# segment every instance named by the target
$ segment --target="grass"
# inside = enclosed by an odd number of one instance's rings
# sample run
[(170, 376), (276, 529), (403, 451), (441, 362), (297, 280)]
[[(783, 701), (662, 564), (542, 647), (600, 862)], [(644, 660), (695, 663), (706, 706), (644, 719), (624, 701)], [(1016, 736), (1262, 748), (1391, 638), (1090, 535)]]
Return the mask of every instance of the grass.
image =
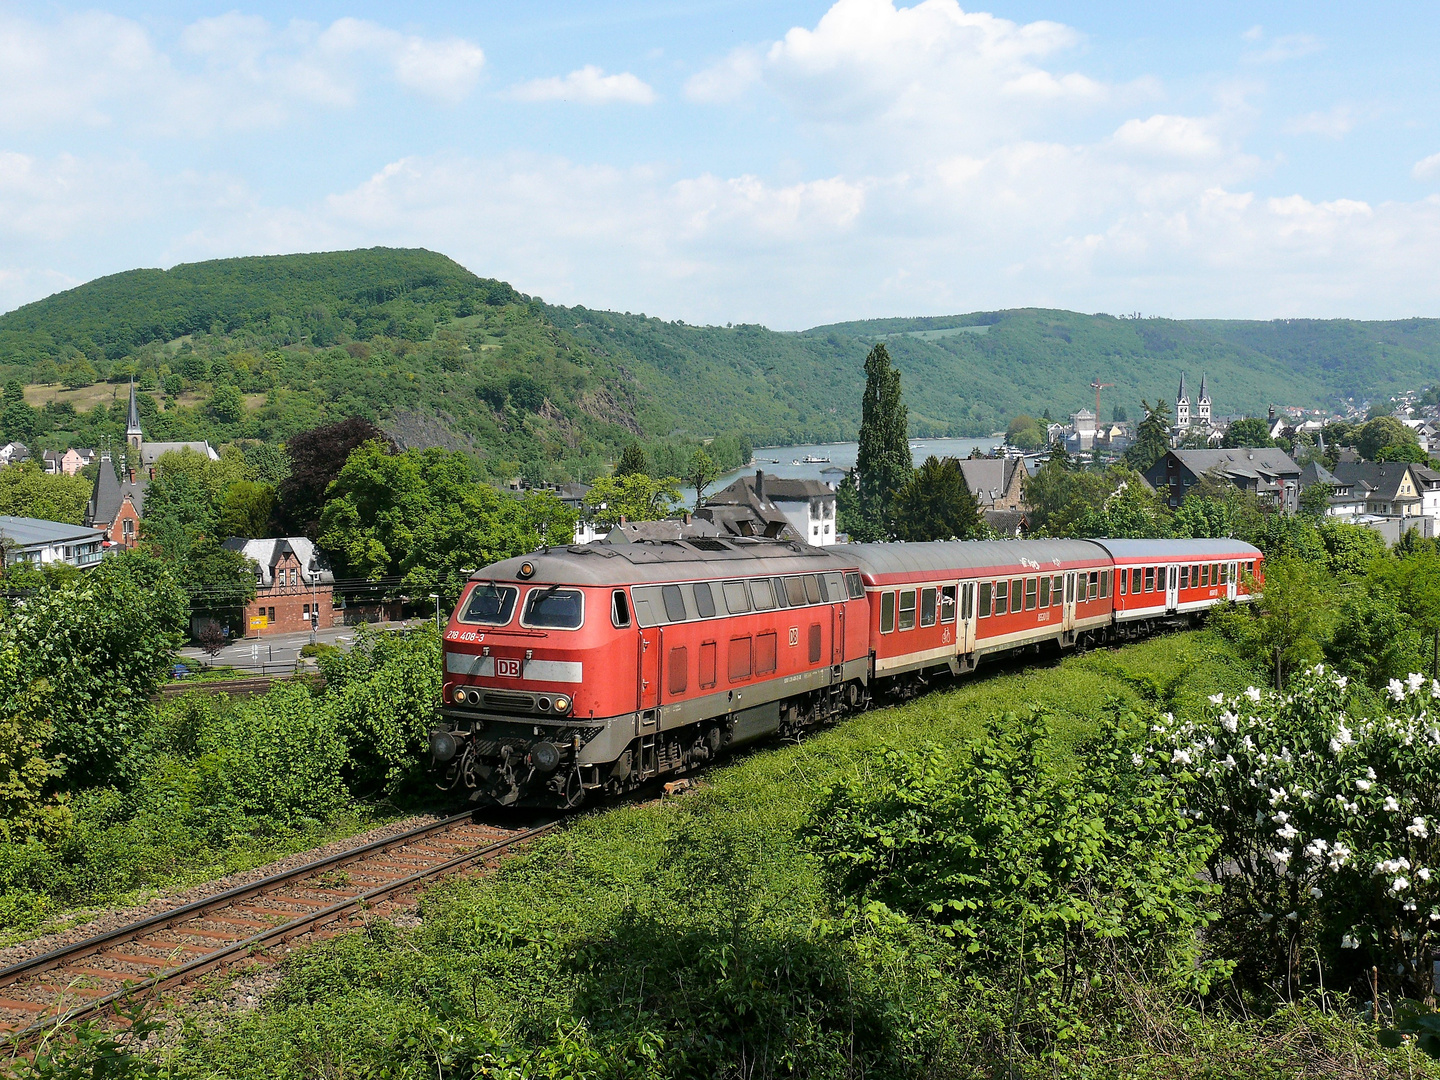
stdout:
[(1016, 1075), (1123, 1077), (1378, 1076), (1409, 1068), (1412, 1076), (1440, 1076), (1425, 1060), (1381, 1051), (1364, 1025), (1301, 1003), (1245, 1018), (1207, 1015), (1159, 988), (1140, 984), (1117, 991), (1128, 1005), (1116, 1015), (1093, 1017), (1083, 1033), (1019, 1052), (1004, 1038), (1012, 992), (956, 974), (964, 965), (913, 925), (846, 921), (818, 875), (800, 831), (827, 785), (866, 766), (878, 751), (932, 742), (962, 747), (980, 737), (987, 719), (1036, 706), (1054, 714), (1062, 754), (1080, 747), (1106, 703), (1190, 713), (1211, 693), (1239, 691), (1264, 676), (1213, 634), (1197, 631), (1055, 662), (999, 668), (899, 707), (872, 710), (797, 744), (762, 748), (704, 774), (697, 791), (677, 798), (600, 808), (486, 876), (442, 884), (425, 895), (422, 926), (405, 932), (383, 923), (296, 955), (279, 990), (258, 1010), (206, 1035), (192, 1032), (168, 1062), (176, 1075), (277, 1077), (286, 1076), (989, 1076), (1014, 1066)]

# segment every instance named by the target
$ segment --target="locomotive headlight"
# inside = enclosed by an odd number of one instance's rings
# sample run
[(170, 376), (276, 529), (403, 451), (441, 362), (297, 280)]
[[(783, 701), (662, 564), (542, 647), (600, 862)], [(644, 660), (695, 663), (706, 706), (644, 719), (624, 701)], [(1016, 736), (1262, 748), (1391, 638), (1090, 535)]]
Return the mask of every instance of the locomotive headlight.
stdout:
[(451, 733), (442, 729), (438, 729), (431, 732), (429, 738), (429, 743), (434, 763), (441, 764), (450, 761), (455, 755), (458, 749), (456, 740)]
[(538, 700), (537, 705), (540, 711), (545, 712), (550, 710), (551, 704), (551, 700), (545, 696), (541, 696)]
[(570, 699), (564, 695), (560, 695), (555, 698), (553, 702), (553, 706), (556, 713), (563, 714), (569, 711), (571, 704)]

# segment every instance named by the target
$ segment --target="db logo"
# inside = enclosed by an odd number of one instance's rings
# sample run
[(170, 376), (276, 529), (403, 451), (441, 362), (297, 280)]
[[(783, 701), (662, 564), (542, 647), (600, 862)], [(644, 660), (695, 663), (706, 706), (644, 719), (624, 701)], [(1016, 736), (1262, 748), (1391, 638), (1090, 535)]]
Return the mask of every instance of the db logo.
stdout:
[(496, 675), (502, 677), (518, 678), (521, 676), (522, 662), (519, 658), (496, 658)]
[(791, 627), (789, 630), (789, 638), (788, 642), (791, 647), (798, 646), (799, 635), (798, 632), (798, 627)]

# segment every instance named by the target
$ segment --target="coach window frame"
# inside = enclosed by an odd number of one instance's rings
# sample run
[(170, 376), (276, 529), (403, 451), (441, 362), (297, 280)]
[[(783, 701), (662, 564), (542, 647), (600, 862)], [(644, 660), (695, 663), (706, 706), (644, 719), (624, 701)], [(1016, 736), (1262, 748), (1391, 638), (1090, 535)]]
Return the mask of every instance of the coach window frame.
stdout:
[(1036, 610), (1038, 599), (1038, 579), (1034, 576), (1025, 578), (1025, 592), (1024, 609), (1026, 612)]
[(919, 625), (923, 628), (936, 625), (938, 617), (938, 589), (932, 586), (921, 588), (920, 595)]
[(946, 585), (941, 587), (939, 597), (939, 620), (942, 625), (956, 622), (957, 596), (957, 585)]
[(1038, 583), (1038, 608), (1045, 609), (1050, 607), (1051, 578), (1048, 574), (1040, 577)]
[(979, 582), (977, 602), (977, 618), (988, 618), (992, 615), (993, 601), (993, 583), (989, 581)]
[(995, 581), (994, 596), (994, 606), (996, 617), (1009, 614), (1009, 579), (1003, 579)]
[(893, 591), (886, 591), (881, 594), (880, 613), (880, 633), (889, 634), (894, 631), (895, 617), (896, 595)]
[(897, 602), (896, 613), (896, 629), (902, 632), (914, 629), (916, 623), (917, 589), (900, 589)]
[(1023, 610), (1024, 598), (1024, 578), (1015, 578), (1010, 580), (1010, 602), (1009, 609), (1010, 613), (1017, 613)]

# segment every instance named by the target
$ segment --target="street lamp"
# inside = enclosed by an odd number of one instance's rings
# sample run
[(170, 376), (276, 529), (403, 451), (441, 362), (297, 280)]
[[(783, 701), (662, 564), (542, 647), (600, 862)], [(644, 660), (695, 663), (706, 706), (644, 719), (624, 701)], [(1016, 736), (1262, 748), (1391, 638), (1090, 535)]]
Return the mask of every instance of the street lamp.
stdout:
[(435, 623), (438, 634), (440, 631), (440, 599), (439, 594), (431, 593), (428, 597), (435, 601)]

